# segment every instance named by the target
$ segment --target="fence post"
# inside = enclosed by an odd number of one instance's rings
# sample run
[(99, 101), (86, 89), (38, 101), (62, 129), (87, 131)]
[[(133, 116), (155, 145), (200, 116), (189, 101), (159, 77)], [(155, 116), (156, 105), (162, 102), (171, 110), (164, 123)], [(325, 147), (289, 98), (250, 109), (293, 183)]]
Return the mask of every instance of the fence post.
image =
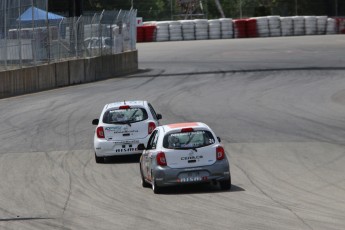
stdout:
[(99, 47), (101, 57), (102, 55), (102, 48), (103, 44), (101, 43), (103, 43), (102, 38), (102, 25), (101, 21), (104, 15), (105, 10), (103, 10), (100, 16), (99, 23), (99, 38), (98, 36), (99, 42)]
[[(18, 49), (19, 57), (19, 65), (21, 69), (22, 67), (22, 47), (21, 34), (22, 30), (21, 25), (21, 19), (22, 18), (19, 18), (18, 31), (18, 37), (19, 51)], [(20, 17), (21, 13), (21, 2), (22, 1), (18, 0), (19, 7), (18, 10), (18, 14), (19, 16)]]
[(8, 51), (7, 38), (8, 34), (7, 36), (7, 1), (4, 1), (5, 8), (4, 9), (4, 30), (5, 36), (4, 34), (5, 38), (4, 47), (5, 52), (4, 56), (5, 62), (5, 68), (7, 71), (7, 60), (8, 56), (7, 51)]
[(31, 5), (32, 3), (32, 37), (33, 35), (31, 43), (32, 45), (32, 53), (33, 61), (33, 65), (36, 65), (36, 52), (37, 52), (35, 47), (36, 47), (35, 31), (34, 14), (34, 0), (32, 0)]
[(64, 17), (59, 23), (58, 30), (58, 60), (61, 61), (61, 30), (63, 29), (61, 25), (62, 25), (63, 20), (64, 22)]
[(75, 56), (77, 59), (78, 55), (78, 47), (79, 49), (78, 44), (78, 25), (80, 20), (82, 16), (80, 16), (77, 20), (74, 26), (75, 34), (75, 41), (76, 51), (75, 55), (77, 56)]

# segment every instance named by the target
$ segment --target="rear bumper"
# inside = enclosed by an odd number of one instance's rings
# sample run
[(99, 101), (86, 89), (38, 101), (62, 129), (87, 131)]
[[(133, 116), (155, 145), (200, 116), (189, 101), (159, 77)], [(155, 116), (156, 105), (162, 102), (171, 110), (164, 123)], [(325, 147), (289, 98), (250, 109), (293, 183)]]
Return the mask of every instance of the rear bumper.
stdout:
[[(148, 136), (142, 139), (132, 140), (127, 140), (122, 142), (120, 141), (109, 141), (95, 137), (94, 140), (94, 150), (97, 156), (100, 157), (108, 157), (113, 156), (130, 155), (139, 154), (143, 152), (139, 150), (137, 150), (137, 146), (142, 143), (146, 146), (149, 138), (149, 134)], [(121, 142), (121, 144), (118, 143)]]
[[(166, 167), (156, 166), (152, 172), (156, 182), (156, 185), (162, 187), (187, 184), (192, 184), (210, 182), (216, 181), (229, 180), (231, 176), (230, 172), (230, 168), (227, 159), (221, 160), (223, 161), (218, 161), (213, 165), (191, 168), (187, 168), (177, 169)], [(199, 177), (195, 178), (192, 177), (187, 179), (180, 176), (187, 174), (200, 174), (200, 179)]]

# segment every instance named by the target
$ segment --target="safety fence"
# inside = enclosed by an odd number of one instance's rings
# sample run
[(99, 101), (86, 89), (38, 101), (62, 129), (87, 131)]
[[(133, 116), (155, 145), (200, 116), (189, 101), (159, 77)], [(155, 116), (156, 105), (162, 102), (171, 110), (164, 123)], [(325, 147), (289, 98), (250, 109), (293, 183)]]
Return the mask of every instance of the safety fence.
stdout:
[(294, 16), (290, 17), (270, 16), (264, 17), (255, 17), (244, 19), (237, 19), (225, 18), (208, 20), (206, 19), (182, 20), (176, 21), (157, 21), (145, 22), (144, 25), (137, 28), (137, 42), (170, 41), (193, 40), (218, 39), (245, 38), (260, 37), (298, 36), (307, 35), (341, 34), (345, 34), (345, 17), (340, 17), (330, 18), (326, 16)]
[(122, 11), (124, 10), (105, 11), (85, 16), (67, 18), (62, 16), (50, 13), (47, 10), (46, 1), (21, 0), (17, 1), (12, 1), (12, 6), (10, 1), (4, 0), (0, 6), (0, 71), (3, 70), (15, 69), (72, 59), (101, 56), (136, 50), (136, 10)]

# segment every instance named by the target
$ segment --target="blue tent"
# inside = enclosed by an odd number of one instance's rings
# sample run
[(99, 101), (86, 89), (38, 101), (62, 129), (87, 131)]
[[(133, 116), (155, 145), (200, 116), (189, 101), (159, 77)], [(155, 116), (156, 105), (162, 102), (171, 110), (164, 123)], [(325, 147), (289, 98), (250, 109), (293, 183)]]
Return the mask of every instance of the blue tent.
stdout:
[[(49, 20), (58, 20), (58, 21), (64, 18), (65, 17), (52, 13), (46, 11), (35, 7), (30, 7), (16, 20), (25, 23), (35, 21), (44, 21), (48, 19)], [(48, 13), (48, 16), (47, 14)]]

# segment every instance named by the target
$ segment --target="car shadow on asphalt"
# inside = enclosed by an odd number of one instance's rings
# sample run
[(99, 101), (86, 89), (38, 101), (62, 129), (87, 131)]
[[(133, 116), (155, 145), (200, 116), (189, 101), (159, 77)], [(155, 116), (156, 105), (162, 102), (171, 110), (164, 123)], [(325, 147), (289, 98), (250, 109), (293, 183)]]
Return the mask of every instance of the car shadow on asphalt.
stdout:
[(135, 163), (139, 163), (140, 158), (141, 154), (135, 154), (137, 155), (133, 155), (117, 156), (108, 157), (104, 160), (104, 164), (122, 164)]
[(232, 185), (230, 190), (221, 190), (219, 186), (220, 185), (208, 184), (197, 184), (193, 185), (175, 186), (163, 188), (161, 195), (179, 195), (192, 194), (213, 193), (220, 193), (237, 192), (241, 192), (246, 190), (243, 188), (233, 184)]

